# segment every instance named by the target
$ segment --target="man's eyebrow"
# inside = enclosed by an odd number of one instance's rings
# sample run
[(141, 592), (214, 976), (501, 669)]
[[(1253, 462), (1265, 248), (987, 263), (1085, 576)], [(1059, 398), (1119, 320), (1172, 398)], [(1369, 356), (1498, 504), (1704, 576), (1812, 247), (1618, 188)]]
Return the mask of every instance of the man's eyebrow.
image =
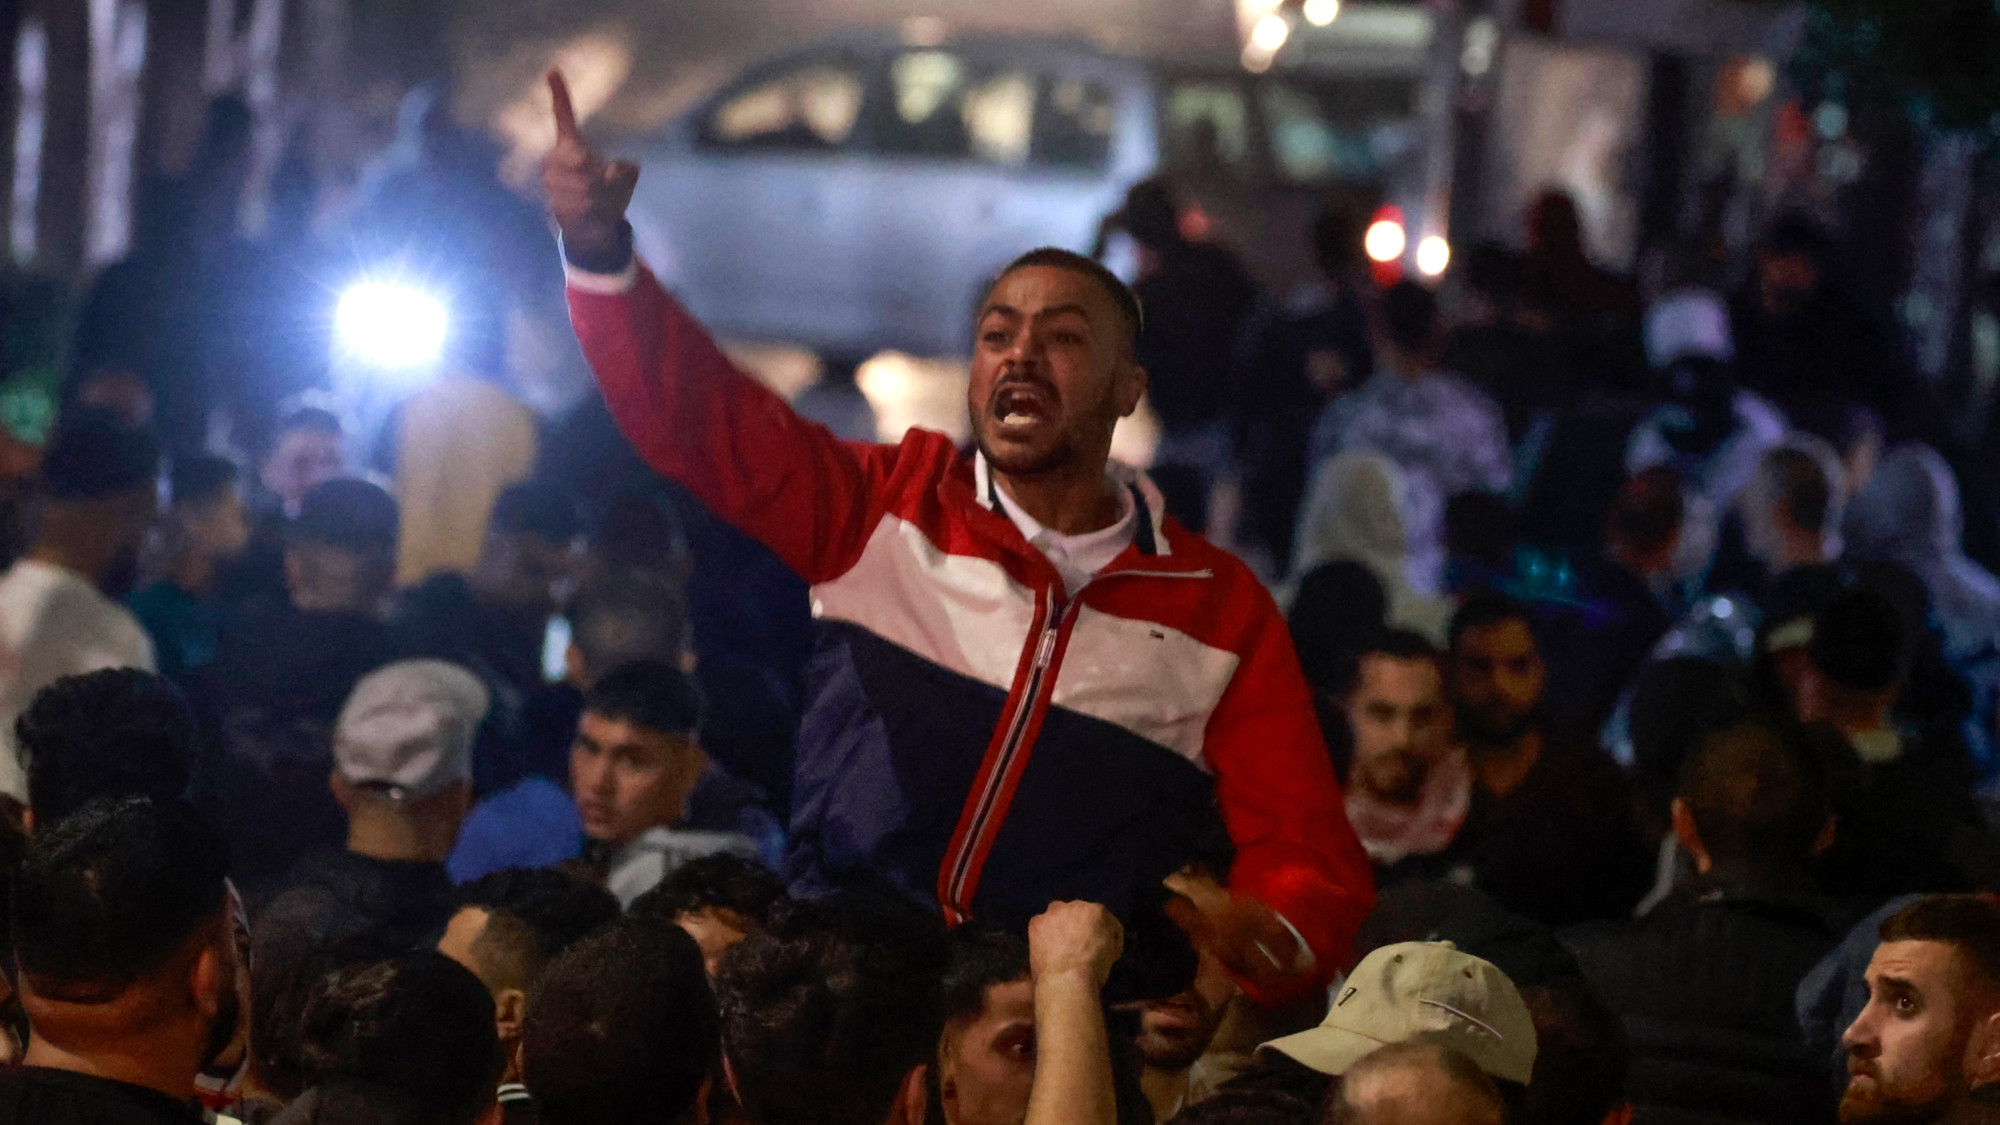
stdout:
[[(1046, 307), (1035, 314), (1034, 319), (1047, 319), (1058, 315), (1074, 313), (1089, 321), (1089, 311), (1080, 302)], [(982, 320), (988, 316), (996, 314), (1018, 318), (1023, 317), (1022, 311), (1012, 306), (1001, 304), (992, 304), (983, 309), (980, 315)]]

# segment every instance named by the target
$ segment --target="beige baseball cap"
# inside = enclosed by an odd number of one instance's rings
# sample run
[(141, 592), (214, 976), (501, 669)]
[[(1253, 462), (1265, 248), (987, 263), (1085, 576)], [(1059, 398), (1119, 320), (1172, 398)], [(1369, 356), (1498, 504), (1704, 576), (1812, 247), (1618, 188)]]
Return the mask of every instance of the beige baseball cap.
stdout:
[(1514, 983), (1492, 963), (1462, 952), (1449, 942), (1386, 945), (1365, 957), (1341, 986), (1327, 1016), (1320, 1027), (1262, 1044), (1258, 1053), (1275, 1050), (1318, 1072), (1337, 1076), (1378, 1048), (1424, 1034), (1465, 1054), (1493, 1077), (1526, 1085), (1531, 1079), (1538, 1046), (1531, 1016)]
[(416, 800), (472, 779), (472, 742), (491, 705), (488, 691), (474, 675), (458, 665), (436, 660), (413, 660), (391, 664), (362, 677), (344, 705), (334, 733), (333, 756), (340, 774), (356, 784), (382, 787), (399, 800)]

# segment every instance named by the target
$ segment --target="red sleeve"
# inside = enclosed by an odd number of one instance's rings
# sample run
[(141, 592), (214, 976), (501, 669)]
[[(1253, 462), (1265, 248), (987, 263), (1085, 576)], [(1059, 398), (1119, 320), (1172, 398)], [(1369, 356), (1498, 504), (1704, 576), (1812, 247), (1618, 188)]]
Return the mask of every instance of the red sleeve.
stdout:
[[(1345, 813), (1344, 798), (1320, 731), (1309, 688), (1275, 606), (1267, 606), (1231, 682), (1208, 725), (1204, 749), (1216, 779), (1219, 807), (1238, 854), (1230, 881), (1231, 890), (1266, 903), (1294, 926), (1315, 955), (1317, 981), (1323, 985), (1350, 965), (1354, 938), (1375, 900), (1372, 866)], [(1254, 1001), (1269, 1003), (1285, 998), (1251, 994)]]
[(762, 543), (810, 584), (836, 577), (854, 563), (882, 514), (885, 477), (897, 448), (850, 444), (795, 414), (782, 398), (734, 366), (697, 322), (641, 267), (629, 291), (604, 294), (570, 286), (569, 301), (573, 326), (616, 422), (649, 467), (679, 482), (716, 513)]

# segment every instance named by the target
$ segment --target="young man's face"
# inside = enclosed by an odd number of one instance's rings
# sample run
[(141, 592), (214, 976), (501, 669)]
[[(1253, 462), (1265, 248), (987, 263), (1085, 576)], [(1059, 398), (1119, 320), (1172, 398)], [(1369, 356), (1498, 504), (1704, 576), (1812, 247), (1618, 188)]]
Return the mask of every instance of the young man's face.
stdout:
[(1136, 1044), (1144, 1063), (1149, 1069), (1168, 1072), (1184, 1071), (1192, 1067), (1208, 1049), (1238, 988), (1220, 961), (1204, 952), (1200, 957), (1196, 978), (1188, 990), (1165, 1001), (1147, 1001), (1139, 1005), (1140, 1023)]
[(263, 466), (262, 479), (265, 486), (289, 507), (295, 507), (314, 486), (339, 477), (345, 468), (344, 440), (341, 435), (314, 428), (300, 427), (283, 433)]
[(1532, 720), (1546, 688), (1547, 673), (1534, 636), (1527, 623), (1514, 617), (1465, 629), (1451, 657), (1451, 690), (1462, 732), (1472, 739), (1504, 743), (1520, 736)]
[(947, 1026), (940, 1047), (939, 1087), (947, 1125), (1020, 1125), (1025, 1120), (1034, 1077), (1036, 1048), (1032, 981), (1023, 979), (987, 987), (984, 1007), (977, 1016), (952, 1021)]
[(1018, 269), (999, 280), (987, 296), (976, 325), (968, 403), (975, 440), (990, 463), (1004, 475), (1033, 476), (1092, 466), (1101, 472), (1116, 420), (1134, 411), (1145, 386), (1145, 374), (1134, 362), (1127, 328), (1113, 298), (1096, 280), (1069, 269), (1040, 266)]
[(247, 506), (241, 488), (231, 487), (210, 504), (189, 508), (182, 514), (185, 527), (195, 547), (209, 558), (226, 561), (240, 557), (249, 544), (251, 533)]
[(1850, 1080), (1839, 1109), (1843, 1125), (1918, 1123), (1936, 1121), (1971, 1088), (1967, 1070), (1975, 1035), (2000, 1006), (1989, 985), (1978, 978), (1965, 954), (1951, 944), (1928, 941), (1899, 941), (1880, 944), (1866, 971), (1869, 1001), (1842, 1039), (1848, 1054)]
[(592, 839), (622, 846), (655, 826), (672, 826), (683, 817), (687, 800), (707, 762), (692, 732), (669, 733), (652, 730), (627, 721), (585, 712), (570, 756), (571, 781), (586, 834)]
[(1350, 784), (1390, 801), (1407, 804), (1416, 800), (1432, 766), (1447, 748), (1449, 723), (1442, 696), (1442, 678), (1435, 661), (1427, 658), (1404, 659), (1373, 653), (1362, 658), (1357, 685), (1344, 704), (1354, 741), (1354, 758)]

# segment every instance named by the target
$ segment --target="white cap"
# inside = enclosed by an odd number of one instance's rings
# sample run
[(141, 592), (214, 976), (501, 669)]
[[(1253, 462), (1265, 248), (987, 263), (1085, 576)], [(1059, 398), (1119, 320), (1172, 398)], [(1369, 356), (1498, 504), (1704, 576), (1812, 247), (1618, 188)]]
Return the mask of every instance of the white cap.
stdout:
[(382, 786), (397, 800), (415, 800), (472, 780), (472, 742), (490, 707), (490, 693), (476, 677), (458, 665), (436, 660), (416, 660), (394, 663), (369, 674), (358, 683), (343, 708), (333, 738), (333, 757), (340, 773), (354, 784)]

